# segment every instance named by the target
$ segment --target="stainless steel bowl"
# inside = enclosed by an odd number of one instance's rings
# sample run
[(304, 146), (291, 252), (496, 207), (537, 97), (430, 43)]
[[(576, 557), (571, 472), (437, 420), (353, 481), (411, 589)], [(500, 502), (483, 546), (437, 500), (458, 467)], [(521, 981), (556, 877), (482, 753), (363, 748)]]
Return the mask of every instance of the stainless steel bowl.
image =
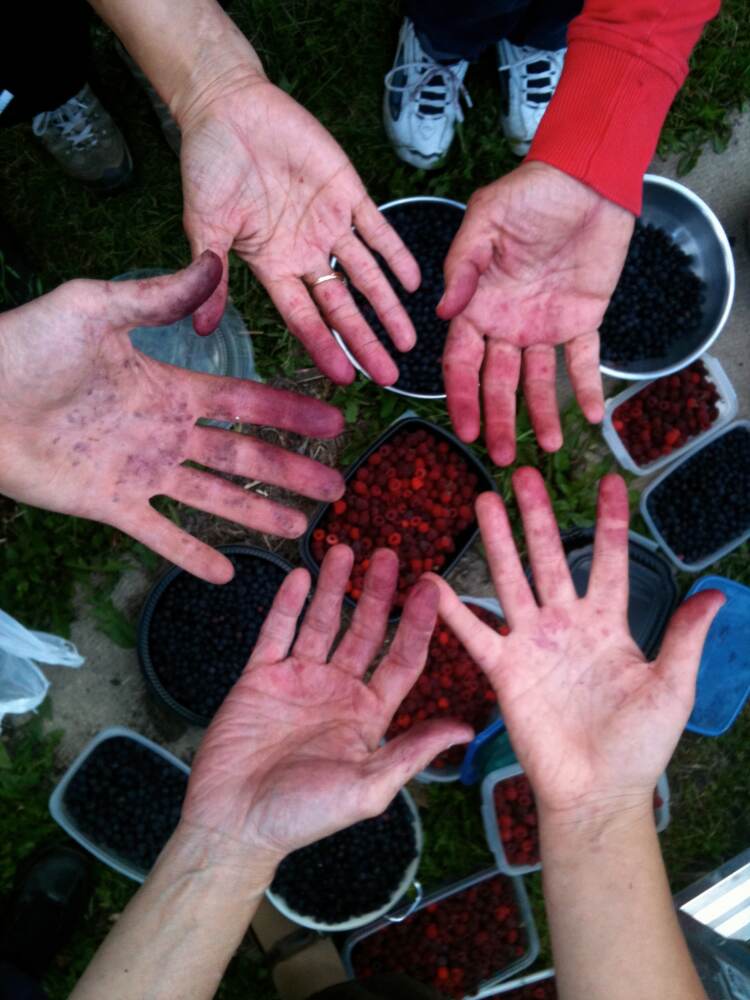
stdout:
[[(414, 196), (394, 200), (378, 206), (381, 212), (404, 204), (417, 203), (436, 203), (454, 206), (462, 211), (466, 210), (466, 205), (458, 201), (436, 196)], [(428, 394), (408, 391), (392, 386), (384, 386), (386, 390), (405, 397), (416, 399), (437, 400), (446, 398), (445, 393), (437, 394)], [(372, 378), (353, 355), (338, 332), (333, 330), (334, 336), (351, 364), (368, 379)], [(331, 266), (336, 267), (336, 258), (332, 258)], [(419, 329), (416, 334), (419, 338)]]
[(675, 342), (666, 356), (657, 359), (634, 361), (617, 367), (602, 360), (600, 367), (604, 374), (631, 380), (659, 377), (673, 373), (691, 363), (710, 348), (721, 332), (730, 313), (735, 289), (735, 272), (732, 252), (725, 232), (717, 217), (704, 201), (685, 186), (671, 179), (647, 173), (644, 180), (642, 223), (655, 225), (664, 230), (681, 249), (691, 257), (693, 269), (705, 284), (705, 299), (701, 324), (692, 336)]

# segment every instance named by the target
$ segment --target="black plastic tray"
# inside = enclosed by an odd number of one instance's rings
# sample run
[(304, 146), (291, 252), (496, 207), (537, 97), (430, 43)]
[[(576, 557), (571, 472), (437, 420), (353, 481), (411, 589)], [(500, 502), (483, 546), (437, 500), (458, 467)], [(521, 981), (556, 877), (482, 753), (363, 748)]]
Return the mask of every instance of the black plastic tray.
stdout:
[[(149, 648), (150, 625), (157, 605), (164, 592), (179, 575), (187, 572), (175, 565), (160, 578), (148, 594), (140, 615), (137, 628), (137, 655), (147, 687), (156, 700), (181, 719), (195, 726), (204, 727), (209, 725), (212, 719), (199, 714), (184, 706), (173, 697), (161, 682), (152, 661)], [(233, 554), (256, 557), (271, 563), (289, 572), (294, 568), (291, 563), (274, 553), (249, 545), (234, 544), (217, 547), (218, 551), (228, 555)]]
[[(345, 483), (349, 482), (359, 468), (372, 453), (398, 433), (424, 429), (440, 440), (446, 441), (463, 456), (478, 478), (477, 492), (497, 491), (497, 486), (488, 472), (472, 451), (452, 434), (433, 422), (417, 417), (406, 416), (396, 421), (384, 432), (349, 466), (344, 475)], [(300, 541), (300, 557), (315, 578), (321, 567), (311, 552), (311, 541), (313, 532), (319, 525), (333, 504), (325, 503), (320, 505), (311, 519), (307, 530)], [(474, 540), (478, 532), (478, 523), (476, 519), (455, 538), (456, 550), (452, 557), (439, 571), (439, 576), (445, 576), (450, 572)], [(389, 622), (399, 621), (402, 608), (394, 608), (389, 616)], [(346, 594), (344, 600), (349, 607), (355, 608), (358, 603)]]

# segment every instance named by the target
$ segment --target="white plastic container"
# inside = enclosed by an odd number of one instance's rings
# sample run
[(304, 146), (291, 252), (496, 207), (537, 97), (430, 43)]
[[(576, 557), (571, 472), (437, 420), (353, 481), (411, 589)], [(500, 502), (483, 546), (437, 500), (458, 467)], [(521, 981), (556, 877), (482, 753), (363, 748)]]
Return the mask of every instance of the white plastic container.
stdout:
[(504, 982), (492, 996), (501, 996), (506, 995), (516, 990), (552, 979), (555, 975), (554, 967), (542, 971), (519, 977), (511, 981)]
[(735, 390), (720, 362), (709, 355), (703, 355), (700, 359), (706, 366), (708, 377), (714, 384), (719, 395), (716, 405), (719, 412), (717, 418), (709, 428), (689, 440), (679, 448), (644, 465), (639, 465), (631, 455), (613, 425), (613, 413), (622, 403), (643, 391), (659, 379), (654, 379), (637, 383), (606, 401), (602, 429), (603, 436), (609, 448), (620, 465), (627, 470), (639, 476), (649, 475), (656, 472), (701, 446), (705, 441), (718, 432), (736, 417), (738, 405)]
[(103, 730), (92, 739), (75, 759), (56, 786), (49, 799), (49, 809), (53, 819), (64, 829), (67, 834), (102, 862), (121, 874), (139, 883), (143, 882), (149, 873), (137, 868), (125, 859), (90, 840), (79, 828), (67, 808), (65, 802), (65, 793), (69, 784), (84, 762), (100, 744), (114, 737), (124, 737), (142, 745), (186, 774), (190, 774), (190, 768), (167, 750), (136, 732), (125, 727), (115, 726)]
[(750, 420), (739, 420), (725, 426), (717, 433), (709, 435), (694, 449), (690, 451), (650, 483), (640, 496), (640, 510), (649, 531), (668, 557), (679, 570), (691, 573), (697, 573), (723, 558), (750, 538), (750, 529), (707, 556), (693, 563), (687, 563), (678, 556), (669, 545), (654, 521), (648, 508), (649, 497), (659, 485), (676, 471), (682, 464), (723, 435), (738, 428), (743, 428), (750, 434)]

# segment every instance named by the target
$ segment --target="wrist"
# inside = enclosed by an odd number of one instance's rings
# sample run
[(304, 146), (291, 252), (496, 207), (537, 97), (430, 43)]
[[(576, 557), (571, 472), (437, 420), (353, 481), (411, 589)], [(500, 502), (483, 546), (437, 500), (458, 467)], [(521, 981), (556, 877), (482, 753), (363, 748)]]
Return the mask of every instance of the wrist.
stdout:
[(571, 852), (575, 856), (584, 852), (598, 851), (607, 845), (631, 838), (643, 832), (655, 830), (653, 806), (653, 791), (646, 793), (635, 790), (630, 792), (623, 792), (594, 800), (579, 800), (567, 807), (550, 807), (538, 802), (540, 835), (543, 847), (559, 853)]

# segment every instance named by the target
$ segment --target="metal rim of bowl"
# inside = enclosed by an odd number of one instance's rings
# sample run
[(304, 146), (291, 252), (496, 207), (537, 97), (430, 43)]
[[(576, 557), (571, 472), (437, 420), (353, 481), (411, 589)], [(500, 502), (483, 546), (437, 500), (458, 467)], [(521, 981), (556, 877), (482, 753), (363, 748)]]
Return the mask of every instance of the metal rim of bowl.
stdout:
[(736, 277), (733, 257), (727, 236), (717, 216), (703, 199), (686, 186), (669, 178), (654, 174), (645, 174), (644, 179), (644, 187), (649, 184), (665, 187), (677, 192), (695, 205), (708, 222), (720, 248), (728, 282), (728, 286), (722, 311), (711, 335), (688, 355), (676, 362), (663, 368), (641, 373), (627, 372), (603, 363), (599, 366), (602, 374), (629, 381), (650, 380), (673, 374), (692, 363), (709, 350), (720, 334), (726, 324), (734, 301)]
[[(390, 201), (378, 206), (378, 210), (382, 212), (404, 204), (421, 203), (435, 203), (453, 206), (465, 212), (467, 205), (455, 200), (437, 196), (410, 196)], [(384, 390), (406, 398), (428, 400), (446, 400), (446, 393), (432, 394), (411, 392), (392, 386), (379, 386)], [(373, 381), (371, 377), (354, 356), (337, 330), (331, 329), (334, 337), (352, 366), (369, 380)], [(331, 257), (331, 268), (337, 267), (337, 257)]]

